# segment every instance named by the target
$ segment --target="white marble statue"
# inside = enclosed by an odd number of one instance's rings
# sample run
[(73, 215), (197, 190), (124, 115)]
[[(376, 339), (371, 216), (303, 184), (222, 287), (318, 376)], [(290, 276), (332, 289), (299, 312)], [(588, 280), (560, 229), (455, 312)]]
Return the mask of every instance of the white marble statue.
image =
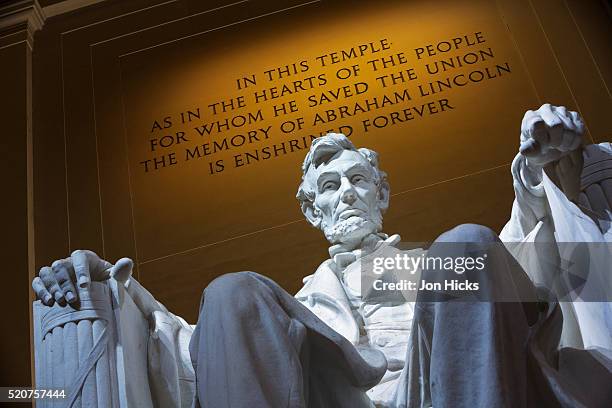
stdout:
[[(400, 240), (399, 235), (388, 235), (382, 232), (383, 214), (389, 206), (389, 186), (386, 175), (378, 166), (377, 153), (367, 149), (355, 149), (345, 136), (332, 134), (314, 141), (319, 150), (312, 149), (304, 161), (302, 182), (297, 195), (302, 211), (309, 222), (321, 230), (331, 245), (329, 249), (330, 258), (324, 261), (313, 274), (304, 279), (305, 286), (295, 295), (296, 299), (330, 327), (354, 345), (378, 350), (385, 356), (387, 370), (379, 383), (368, 391), (369, 398), (380, 407), (405, 406), (399, 403), (398, 388), (411, 388), (405, 383), (414, 380), (406, 367), (412, 363), (408, 353), (415, 306), (413, 302), (373, 305), (364, 303), (361, 298), (359, 261), (362, 255), (385, 249), (393, 250)], [(540, 253), (526, 243), (585, 242), (612, 242), (612, 229), (593, 213), (588, 214), (576, 205), (580, 191), (580, 176), (583, 168), (582, 155), (583, 124), (576, 112), (546, 104), (537, 110), (526, 112), (521, 129), (521, 147), (511, 167), (516, 196), (510, 219), (499, 236), (535, 283), (552, 286), (563, 255), (554, 252)], [(132, 262), (125, 258), (113, 265), (87, 250), (77, 250), (69, 257), (42, 268), (32, 284), (38, 298), (49, 308), (56, 304), (76, 308), (78, 297), (93, 283), (109, 280), (119, 287), (131, 306), (142, 315), (147, 329), (145, 334), (148, 363), (137, 362), (148, 370), (149, 400), (141, 406), (190, 406), (195, 392), (194, 371), (189, 351), (189, 341), (194, 328), (170, 312), (130, 275)], [(577, 302), (562, 304), (564, 319), (562, 344), (582, 348), (596, 347), (612, 351), (612, 304), (605, 302)], [(587, 280), (609, 296), (612, 292), (612, 273), (590, 265), (593, 269)], [(612, 153), (609, 144), (591, 147)], [(76, 359), (64, 352), (64, 359)], [(40, 349), (42, 338), (35, 344)], [(119, 330), (130, 330), (129, 325)]]

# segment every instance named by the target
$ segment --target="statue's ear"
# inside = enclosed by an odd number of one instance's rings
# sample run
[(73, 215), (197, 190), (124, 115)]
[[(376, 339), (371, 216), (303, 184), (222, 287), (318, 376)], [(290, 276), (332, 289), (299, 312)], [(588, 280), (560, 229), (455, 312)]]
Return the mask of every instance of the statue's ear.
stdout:
[(381, 212), (385, 212), (388, 208), (389, 206), (390, 192), (390, 188), (389, 184), (386, 180), (381, 181), (381, 183), (379, 187), (378, 196), (378, 206), (381, 211)]
[(303, 213), (306, 218), (315, 228), (319, 228), (321, 224), (322, 218), (320, 211), (316, 209), (313, 202), (309, 200), (306, 200), (301, 203), (301, 208)]

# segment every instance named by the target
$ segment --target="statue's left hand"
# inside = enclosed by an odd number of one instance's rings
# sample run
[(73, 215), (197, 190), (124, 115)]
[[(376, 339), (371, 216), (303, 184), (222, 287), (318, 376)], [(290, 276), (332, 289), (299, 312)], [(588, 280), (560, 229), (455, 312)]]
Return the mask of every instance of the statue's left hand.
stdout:
[(115, 265), (101, 258), (91, 250), (76, 250), (67, 258), (54, 261), (51, 266), (43, 266), (38, 275), (32, 282), (32, 287), (38, 298), (47, 306), (51, 306), (56, 303), (63, 307), (67, 303), (74, 304), (78, 302), (78, 288), (86, 289), (91, 281), (104, 281), (112, 277), (124, 283), (132, 273), (133, 263), (129, 258), (123, 258), (117, 261)]
[(573, 111), (569, 111), (564, 107), (559, 107), (545, 104), (535, 111), (527, 111), (523, 119), (521, 127), (521, 139), (520, 152), (526, 159), (527, 166), (533, 173), (537, 174), (544, 170), (549, 177), (566, 195), (571, 200), (576, 200), (580, 191), (580, 176), (582, 171), (583, 163), (581, 143), (584, 132), (584, 125), (578, 113)]

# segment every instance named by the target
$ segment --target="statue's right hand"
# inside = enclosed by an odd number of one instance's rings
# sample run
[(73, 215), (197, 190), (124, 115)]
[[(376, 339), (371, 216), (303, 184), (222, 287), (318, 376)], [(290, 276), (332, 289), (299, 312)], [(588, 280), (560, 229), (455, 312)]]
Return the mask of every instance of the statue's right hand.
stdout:
[(568, 199), (577, 202), (581, 189), (581, 176), (583, 168), (582, 142), (585, 126), (579, 114), (562, 106), (553, 106), (549, 104), (544, 104), (538, 110), (525, 112), (521, 128), (521, 141), (520, 152), (526, 159), (526, 166), (535, 175), (534, 179), (540, 181), (543, 169), (548, 176), (565, 194)]
[(129, 258), (122, 258), (114, 265), (107, 261), (102, 259), (95, 253), (89, 250), (76, 250), (67, 258), (54, 261), (51, 266), (45, 266), (41, 268), (38, 276), (32, 281), (32, 287), (38, 298), (47, 306), (51, 306), (56, 302), (61, 306), (65, 306), (67, 302), (71, 304), (78, 302), (78, 288), (86, 288), (91, 281), (103, 281), (116, 274), (123, 276), (131, 274), (133, 263)]
[(520, 153), (527, 158), (528, 167), (542, 169), (551, 163), (556, 162), (580, 148), (585, 128), (583, 121), (577, 112), (571, 111), (562, 106), (553, 106), (549, 104), (545, 104), (535, 111), (530, 110), (525, 113), (521, 126), (520, 147)]

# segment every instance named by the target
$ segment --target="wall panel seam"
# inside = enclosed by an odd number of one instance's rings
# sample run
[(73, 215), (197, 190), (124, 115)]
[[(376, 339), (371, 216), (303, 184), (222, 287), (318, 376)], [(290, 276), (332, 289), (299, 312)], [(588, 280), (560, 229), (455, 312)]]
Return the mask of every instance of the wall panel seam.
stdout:
[(119, 55), (118, 57), (121, 58), (159, 47), (163, 46), (200, 35), (219, 30), (237, 25), (245, 22), (257, 20), (257, 19), (280, 13), (286, 11), (304, 6), (321, 2), (323, 0), (313, 0), (278, 10), (251, 17), (221, 26), (199, 32), (160, 43), (153, 46), (143, 48)]
[[(538, 13), (533, 4), (532, 0), (529, 0), (530, 7), (538, 22), (540, 28), (551, 51), (556, 63), (570, 93), (576, 107), (580, 111), (580, 106), (576, 98), (567, 78), (558, 58), (556, 53), (544, 28), (542, 22)], [(584, 125), (588, 133), (591, 143), (595, 143), (592, 135), (588, 127), (588, 125), (584, 119), (584, 114), (583, 119)]]
[(564, 3), (571, 18), (579, 34), (592, 61), (608, 95), (612, 100), (612, 94), (604, 78), (600, 68), (588, 44), (585, 39), (581, 29), (576, 20), (567, 1), (568, 0), (564, 0)]

